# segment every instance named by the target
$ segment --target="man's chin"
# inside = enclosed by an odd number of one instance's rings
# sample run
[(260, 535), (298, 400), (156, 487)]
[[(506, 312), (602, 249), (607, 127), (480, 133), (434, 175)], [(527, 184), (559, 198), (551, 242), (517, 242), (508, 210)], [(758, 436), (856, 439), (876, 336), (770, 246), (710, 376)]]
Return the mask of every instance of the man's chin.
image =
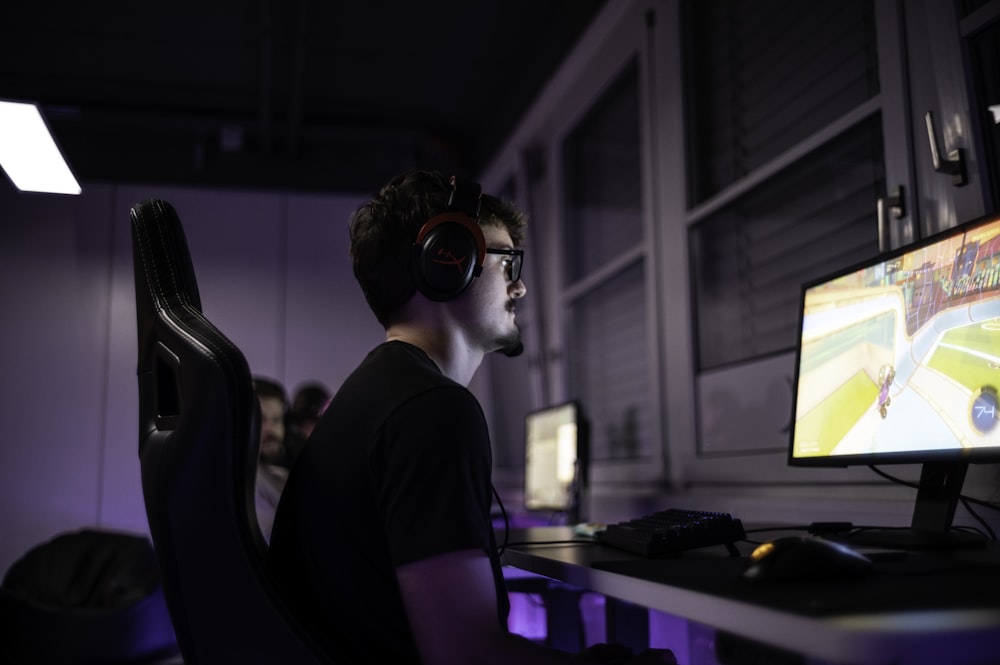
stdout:
[(259, 456), (262, 461), (266, 463), (273, 464), (280, 462), (282, 455), (282, 449), (280, 445), (274, 445), (262, 444), (259, 452)]

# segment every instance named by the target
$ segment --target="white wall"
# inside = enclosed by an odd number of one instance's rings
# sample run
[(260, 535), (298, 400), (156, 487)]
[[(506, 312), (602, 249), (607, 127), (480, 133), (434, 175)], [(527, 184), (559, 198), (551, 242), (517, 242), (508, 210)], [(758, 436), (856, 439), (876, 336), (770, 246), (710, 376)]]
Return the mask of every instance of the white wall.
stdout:
[(290, 391), (306, 380), (320, 380), (334, 390), (359, 360), (384, 334), (368, 309), (352, 275), (348, 259), (347, 218), (364, 196), (328, 196), (150, 186), (119, 186), (85, 183), (83, 196), (71, 197), (18, 193), (4, 178), (0, 183), (0, 309), (3, 319), (0, 349), (0, 413), (3, 434), (0, 470), (0, 574), (33, 546), (61, 532), (91, 526), (146, 533), (137, 455), (136, 337), (129, 211), (137, 201), (153, 197), (168, 200), (178, 211), (187, 236), (206, 315), (244, 351), (252, 371), (282, 380)]

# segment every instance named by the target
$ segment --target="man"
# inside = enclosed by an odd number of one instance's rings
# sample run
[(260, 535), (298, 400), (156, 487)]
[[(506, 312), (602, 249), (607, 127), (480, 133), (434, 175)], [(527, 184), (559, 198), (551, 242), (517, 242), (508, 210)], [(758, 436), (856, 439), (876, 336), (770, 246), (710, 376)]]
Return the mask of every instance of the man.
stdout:
[(301, 450), (311, 435), (312, 431), (329, 402), (330, 396), (325, 386), (316, 382), (312, 382), (299, 387), (288, 410), (286, 420), (287, 425), (285, 442), (286, 462), (285, 466), (290, 469)]
[(283, 465), (285, 458), (285, 422), (287, 407), (287, 399), (284, 387), (276, 381), (256, 375), (253, 379), (253, 387), (259, 401), (261, 412), (259, 457), (262, 462), (273, 465)]
[[(506, 631), (508, 605), (491, 524), (490, 443), (480, 405), (466, 387), (487, 352), (519, 353), (522, 348), (514, 307), (526, 290), (520, 276), (524, 218), (515, 208), (491, 196), (481, 196), (476, 184), (419, 170), (394, 179), (353, 215), (350, 231), (353, 269), (369, 304), (386, 331), (386, 342), (373, 350), (335, 395), (291, 474), (278, 511), (268, 565), (296, 614), (338, 662), (422, 664), (567, 663), (572, 656), (547, 649)], [(594, 662), (622, 661), (627, 652), (604, 644), (585, 653)], [(635, 658), (635, 662), (673, 662), (653, 652)]]
[(255, 509), (258, 522), (262, 535), (266, 542), (270, 540), (271, 533), (276, 509), (287, 478), (285, 439), (285, 421), (287, 406), (287, 399), (284, 387), (276, 381), (258, 376), (253, 378), (253, 386), (259, 401), (261, 414), (258, 459), (255, 481)]

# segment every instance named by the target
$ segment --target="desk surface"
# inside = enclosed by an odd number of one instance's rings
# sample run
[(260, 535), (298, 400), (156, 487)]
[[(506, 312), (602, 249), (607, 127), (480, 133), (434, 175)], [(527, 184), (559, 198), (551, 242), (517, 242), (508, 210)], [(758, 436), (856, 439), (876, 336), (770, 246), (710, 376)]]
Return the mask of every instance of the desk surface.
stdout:
[[(730, 557), (724, 547), (703, 548), (664, 558), (641, 558), (575, 535), (570, 527), (542, 527), (511, 531), (503, 558), (505, 564), (696, 622), (755, 641), (821, 659), (845, 663), (987, 663), (1000, 661), (1000, 551), (995, 547), (952, 553), (910, 552), (897, 561), (877, 561), (873, 572), (861, 581), (784, 582), (752, 582), (741, 577), (751, 545), (740, 543), (742, 558)], [(767, 540), (770, 534), (756, 534)]]

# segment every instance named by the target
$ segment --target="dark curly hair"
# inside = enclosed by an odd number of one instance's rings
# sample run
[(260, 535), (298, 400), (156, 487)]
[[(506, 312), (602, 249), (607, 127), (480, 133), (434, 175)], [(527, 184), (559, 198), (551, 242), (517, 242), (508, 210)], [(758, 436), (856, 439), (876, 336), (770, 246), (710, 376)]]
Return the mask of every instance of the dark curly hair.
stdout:
[[(374, 198), (357, 209), (350, 220), (350, 253), (354, 272), (369, 305), (379, 322), (388, 329), (398, 310), (414, 295), (416, 288), (411, 269), (414, 242), (420, 229), (427, 220), (448, 210), (448, 201), (452, 188), (449, 178), (436, 171), (416, 170), (395, 177), (383, 187)], [(515, 246), (524, 241), (526, 218), (513, 204), (483, 193), (478, 221), (480, 227), (499, 226), (508, 231)]]
[(258, 397), (262, 399), (267, 398), (273, 398), (280, 399), (285, 409), (288, 405), (288, 398), (287, 393), (283, 385), (276, 380), (262, 376), (253, 376), (252, 381), (254, 390)]

